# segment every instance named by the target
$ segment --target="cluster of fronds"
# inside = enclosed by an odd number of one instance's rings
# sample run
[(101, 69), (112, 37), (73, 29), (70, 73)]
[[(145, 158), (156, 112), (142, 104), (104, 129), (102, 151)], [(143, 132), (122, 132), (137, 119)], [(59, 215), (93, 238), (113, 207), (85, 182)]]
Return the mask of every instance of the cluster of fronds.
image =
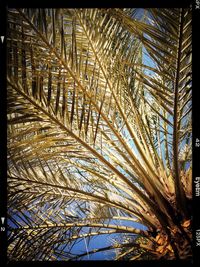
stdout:
[[(7, 65), (8, 131), (8, 256), (10, 260), (76, 260), (103, 251), (116, 249), (116, 259), (163, 258), (191, 258), (191, 90), (191, 8), (182, 9), (8, 9)], [(96, 236), (117, 234), (123, 237), (121, 241), (106, 247), (88, 250), (87, 243)], [(74, 248), (81, 241), (85, 241), (86, 252), (81, 253)], [(141, 230), (141, 225), (145, 226), (145, 230)]]

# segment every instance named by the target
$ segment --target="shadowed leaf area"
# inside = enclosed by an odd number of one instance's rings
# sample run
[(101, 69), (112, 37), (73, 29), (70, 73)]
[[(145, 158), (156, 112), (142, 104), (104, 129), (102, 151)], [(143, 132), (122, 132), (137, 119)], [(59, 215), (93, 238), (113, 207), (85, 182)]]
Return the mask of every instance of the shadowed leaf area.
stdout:
[(9, 9), (7, 28), (7, 81), (8, 153), (8, 260), (13, 261), (30, 261), (34, 260), (63, 261), (91, 260), (101, 254), (104, 260), (192, 259), (191, 204), (192, 192), (191, 177), (191, 98), (192, 92), (191, 49), (191, 9), (114, 9), (41, 9)]

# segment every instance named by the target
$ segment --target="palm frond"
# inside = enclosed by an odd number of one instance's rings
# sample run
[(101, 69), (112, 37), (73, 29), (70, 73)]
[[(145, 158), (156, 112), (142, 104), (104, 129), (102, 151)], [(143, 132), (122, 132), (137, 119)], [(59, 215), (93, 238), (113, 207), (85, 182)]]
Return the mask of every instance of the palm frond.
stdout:
[[(118, 253), (116, 259), (137, 259), (141, 257), (164, 258), (179, 258), (190, 257), (190, 247), (191, 235), (190, 226), (191, 212), (190, 206), (191, 192), (191, 91), (192, 84), (191, 56), (191, 9), (148, 9), (141, 11), (143, 15), (138, 19), (137, 9), (8, 9), (7, 70), (8, 158), (8, 214), (9, 218), (8, 255), (10, 260), (77, 260), (98, 252), (117, 249)], [(125, 238), (128, 232), (132, 236), (128, 243), (120, 241), (117, 247), (113, 245), (90, 251), (86, 242), (96, 236), (118, 234)], [(87, 251), (74, 256), (74, 249), (82, 241)], [(147, 229), (141, 231), (141, 224)], [(129, 222), (131, 226), (126, 226), (125, 222)]]

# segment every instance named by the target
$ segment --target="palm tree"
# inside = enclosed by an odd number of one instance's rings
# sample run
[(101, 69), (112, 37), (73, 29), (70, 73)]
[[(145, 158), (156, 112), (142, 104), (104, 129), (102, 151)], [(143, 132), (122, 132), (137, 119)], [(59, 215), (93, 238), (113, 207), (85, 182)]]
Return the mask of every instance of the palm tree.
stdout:
[[(80, 260), (99, 252), (115, 250), (117, 260), (154, 259), (191, 259), (191, 253), (191, 85), (191, 7), (182, 9), (23, 9), (8, 9), (7, 64), (8, 168), (8, 260)], [(89, 249), (89, 242), (98, 236), (109, 236), (112, 242), (108, 245), (101, 244), (101, 248)], [(75, 249), (82, 240), (86, 248), (81, 252)]]

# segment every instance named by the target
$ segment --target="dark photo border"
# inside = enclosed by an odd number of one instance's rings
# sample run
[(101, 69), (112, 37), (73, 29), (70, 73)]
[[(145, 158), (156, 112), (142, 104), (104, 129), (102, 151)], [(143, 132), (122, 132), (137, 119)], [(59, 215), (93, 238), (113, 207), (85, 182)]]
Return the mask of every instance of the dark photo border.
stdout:
[[(114, 1), (105, 0), (97, 2), (93, 1), (63, 1), (57, 0), (51, 3), (48, 1), (36, 1), (38, 0), (22, 2), (18, 0), (3, 1), (1, 0), (0, 15), (0, 37), (5, 37), (0, 39), (0, 219), (0, 265), (3, 266), (7, 265), (9, 266), (48, 266), (95, 266), (104, 264), (104, 261), (60, 262), (44, 262), (40, 261), (30, 262), (10, 262), (7, 264), (7, 258), (6, 254), (7, 248), (7, 231), (6, 227), (7, 219), (7, 183), (6, 172), (7, 160), (6, 145), (7, 141), (6, 102), (6, 37), (7, 7), (30, 7), (34, 8), (41, 7), (92, 7), (145, 7), (163, 7), (168, 8), (187, 7), (191, 4), (193, 9), (192, 30), (192, 41), (193, 57), (192, 61), (193, 77), (192, 102), (193, 153), (193, 157), (192, 161), (193, 167), (193, 220), (193, 261), (154, 261), (118, 262), (106, 261), (106, 264), (119, 266), (124, 265), (131, 266), (135, 265), (136, 267), (143, 266), (163, 266), (179, 266), (181, 267), (200, 266), (200, 197), (197, 193), (197, 187), (200, 186), (200, 96), (199, 98), (200, 85), (199, 81), (200, 75), (200, 0), (186, 1), (165, 0), (155, 1), (148, 0), (122, 1), (118, 0), (115, 4)], [(1, 219), (5, 217), (5, 221)]]

